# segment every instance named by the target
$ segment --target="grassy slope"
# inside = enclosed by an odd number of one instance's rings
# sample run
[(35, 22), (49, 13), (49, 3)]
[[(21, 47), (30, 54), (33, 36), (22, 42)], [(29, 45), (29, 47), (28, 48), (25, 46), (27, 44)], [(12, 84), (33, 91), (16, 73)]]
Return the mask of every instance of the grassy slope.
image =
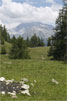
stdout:
[[(1, 61), (0, 65), (1, 63), (1, 71), (0, 76), (4, 76), (7, 79), (11, 79), (13, 78), (18, 81), (22, 78), (24, 77), (25, 79), (25, 77), (29, 79), (29, 83), (33, 82), (35, 79), (37, 82), (34, 87), (31, 87), (30, 89), (31, 97), (24, 95), (17, 95), (18, 97), (18, 99), (13, 99), (8, 95), (5, 96), (1, 95), (0, 94), (1, 100), (2, 101), (23, 101), (21, 100), (26, 101), (50, 101), (48, 100), (53, 101), (66, 101), (67, 98), (66, 93), (66, 64), (65, 64), (62, 62), (55, 61), (51, 61), (47, 56), (47, 53), (49, 49), (50, 48), (44, 47), (39, 48), (41, 47), (37, 48), (28, 49), (30, 50), (31, 59), (29, 60), (12, 60), (8, 59), (8, 56), (2, 55), (0, 61)], [(59, 85), (56, 85), (51, 82), (52, 78), (55, 78), (59, 83)], [(13, 63), (11, 64), (9, 64), (3, 62), (8, 62), (6, 61), (11, 62)]]

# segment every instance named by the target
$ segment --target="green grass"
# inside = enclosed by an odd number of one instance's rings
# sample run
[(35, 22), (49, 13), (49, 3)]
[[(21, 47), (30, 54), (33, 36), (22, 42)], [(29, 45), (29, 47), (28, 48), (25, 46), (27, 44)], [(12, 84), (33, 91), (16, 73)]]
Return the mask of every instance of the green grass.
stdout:
[[(31, 87), (30, 89), (31, 97), (30, 97), (26, 95), (17, 95), (18, 97), (18, 99), (13, 99), (8, 95), (1, 95), (0, 93), (1, 101), (67, 101), (66, 86), (67, 85), (66, 78), (66, 64), (63, 64), (65, 63), (61, 61), (57, 61), (49, 60), (51, 59), (47, 56), (49, 48), (50, 47), (40, 47), (38, 48), (31, 48), (29, 49), (30, 53), (31, 59), (25, 60), (26, 59), (22, 60), (23, 59), (17, 60), (19, 59), (14, 60), (10, 60), (7, 55), (1, 55), (0, 62), (0, 76), (2, 76), (6, 78), (7, 79), (11, 79), (13, 78), (18, 81), (22, 78), (28, 78), (29, 80), (29, 84), (35, 80), (37, 81), (37, 82), (34, 87)], [(54, 84), (51, 82), (52, 78), (55, 78), (59, 83), (58, 85)], [(8, 64), (4, 62), (12, 62), (12, 64)]]

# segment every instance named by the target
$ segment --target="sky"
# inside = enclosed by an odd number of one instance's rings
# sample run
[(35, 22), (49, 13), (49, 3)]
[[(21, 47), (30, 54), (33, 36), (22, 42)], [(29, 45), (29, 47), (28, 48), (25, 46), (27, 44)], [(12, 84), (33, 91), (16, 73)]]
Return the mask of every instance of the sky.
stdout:
[(62, 0), (0, 0), (0, 24), (4, 25), (9, 29), (11, 29), (22, 23), (35, 22), (41, 22), (47, 24), (55, 25), (55, 22), (58, 16), (59, 12), (59, 11), (62, 7), (63, 3), (62, 4)]

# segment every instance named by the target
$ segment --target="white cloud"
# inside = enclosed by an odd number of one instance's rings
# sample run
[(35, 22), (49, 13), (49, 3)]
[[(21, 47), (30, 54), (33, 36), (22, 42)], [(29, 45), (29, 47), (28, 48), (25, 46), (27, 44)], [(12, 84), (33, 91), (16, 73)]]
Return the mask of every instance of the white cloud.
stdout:
[(0, 19), (0, 24), (2, 24), (3, 25), (2, 21)]
[(2, 3), (5, 4), (9, 3), (13, 0), (2, 0)]
[(54, 0), (46, 0), (46, 3), (54, 3)]
[[(31, 5), (27, 3), (21, 3), (23, 4), (14, 2), (11, 0), (2, 0), (2, 6), (0, 6), (0, 23), (4, 24), (9, 28), (11, 28), (16, 26), (21, 23), (28, 22), (33, 22), (38, 21), (48, 24), (54, 24), (56, 19), (57, 18), (59, 9), (63, 6), (60, 5), (55, 3), (50, 7), (45, 6), (47, 7), (36, 7)], [(8, 1), (10, 2), (7, 2)]]

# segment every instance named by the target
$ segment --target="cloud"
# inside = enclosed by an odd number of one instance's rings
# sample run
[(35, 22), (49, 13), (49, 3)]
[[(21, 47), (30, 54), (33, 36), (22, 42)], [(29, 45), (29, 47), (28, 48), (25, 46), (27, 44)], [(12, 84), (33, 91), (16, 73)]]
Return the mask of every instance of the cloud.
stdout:
[(13, 0), (2, 0), (2, 3), (5, 4), (9, 3)]
[(56, 1), (52, 0), (34, 0), (36, 1), (32, 0), (25, 0), (26, 3), (31, 4), (37, 4), (50, 3), (54, 3)]
[[(32, 4), (24, 3), (18, 3), (14, 2), (11, 0), (2, 0), (2, 6), (0, 6), (0, 23), (4, 24), (8, 27), (6, 28), (10, 28), (10, 29), (16, 26), (21, 23), (30, 22), (36, 22), (34, 21), (42, 22), (48, 24), (54, 24), (56, 19), (57, 18), (59, 9), (63, 6), (60, 5), (55, 3), (51, 6), (49, 7), (50, 6), (41, 7), (37, 7), (30, 5)], [(7, 2), (8, 1), (10, 2)]]
[(46, 3), (54, 3), (56, 1), (52, 0), (46, 0)]

